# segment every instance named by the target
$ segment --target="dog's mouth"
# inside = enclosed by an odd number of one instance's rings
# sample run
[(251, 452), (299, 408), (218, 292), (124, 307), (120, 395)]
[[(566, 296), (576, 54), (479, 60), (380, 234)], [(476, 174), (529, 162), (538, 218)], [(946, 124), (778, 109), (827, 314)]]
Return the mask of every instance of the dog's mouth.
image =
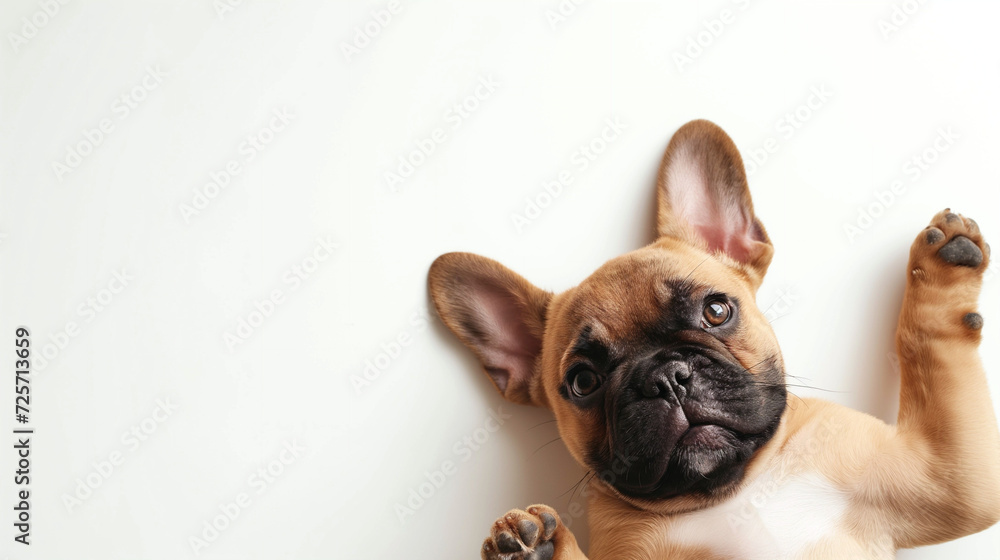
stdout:
[[(612, 455), (620, 459), (618, 472), (604, 480), (625, 497), (646, 500), (664, 500), (686, 494), (699, 493), (716, 496), (743, 478), (746, 464), (755, 452), (769, 440), (776, 430), (780, 417), (760, 429), (747, 432), (740, 422), (721, 413), (711, 414), (699, 408), (677, 406), (643, 415), (645, 422), (630, 423), (617, 439)], [(635, 428), (644, 424), (645, 429), (637, 433)]]
[(690, 427), (686, 433), (681, 438), (678, 443), (679, 446), (695, 446), (702, 449), (721, 449), (732, 443), (732, 433), (727, 429), (721, 426), (713, 424), (699, 424)]
[(675, 443), (669, 448), (651, 456), (642, 457), (620, 453), (625, 467), (620, 476), (608, 481), (620, 492), (628, 496), (641, 499), (665, 499), (689, 492), (693, 486), (706, 487), (720, 485), (731, 480), (733, 475), (727, 473), (742, 456), (738, 450), (743, 438), (731, 429), (715, 423), (701, 423), (690, 425), (679, 433)]

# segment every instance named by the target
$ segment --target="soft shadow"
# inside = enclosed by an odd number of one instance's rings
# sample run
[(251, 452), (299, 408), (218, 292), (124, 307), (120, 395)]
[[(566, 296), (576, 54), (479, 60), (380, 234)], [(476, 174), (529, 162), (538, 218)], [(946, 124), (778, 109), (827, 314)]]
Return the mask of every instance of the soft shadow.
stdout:
[(869, 307), (873, 312), (871, 316), (872, 324), (866, 325), (866, 331), (878, 334), (878, 340), (866, 346), (867, 352), (858, 362), (868, 364), (871, 374), (871, 382), (864, 394), (859, 397), (859, 409), (873, 415), (890, 424), (895, 424), (899, 406), (900, 374), (895, 352), (895, 339), (905, 286), (905, 272), (908, 260), (904, 257), (889, 260), (881, 273), (875, 289), (869, 290)]
[(657, 231), (658, 205), (657, 207), (657, 182), (661, 158), (657, 157), (649, 167), (650, 171), (646, 185), (650, 185), (648, 199), (644, 202), (645, 206), (643, 211), (633, 214), (645, 216), (645, 221), (641, 225), (641, 230), (645, 235), (643, 245), (647, 245), (653, 242), (658, 238)]

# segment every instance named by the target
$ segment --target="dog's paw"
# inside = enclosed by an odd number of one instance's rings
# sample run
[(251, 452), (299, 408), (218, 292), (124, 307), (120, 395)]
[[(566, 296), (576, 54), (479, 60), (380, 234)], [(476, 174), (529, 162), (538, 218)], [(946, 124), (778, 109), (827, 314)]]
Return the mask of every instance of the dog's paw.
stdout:
[(558, 515), (552, 508), (542, 505), (533, 505), (524, 510), (515, 509), (508, 512), (494, 523), (490, 535), (483, 543), (482, 560), (553, 560), (556, 550), (556, 537), (560, 530), (564, 530)]
[(949, 272), (979, 276), (987, 269), (990, 255), (990, 246), (985, 242), (976, 221), (946, 209), (933, 218), (930, 225), (917, 237), (911, 252), (911, 274), (916, 277), (931, 276)]
[(989, 266), (990, 250), (975, 221), (947, 209), (934, 217), (929, 226), (919, 234), (911, 249), (908, 289), (903, 309), (910, 309), (899, 325), (925, 329), (939, 329), (942, 334), (946, 331), (968, 333), (978, 337), (983, 327), (983, 318), (976, 310), (983, 275)]

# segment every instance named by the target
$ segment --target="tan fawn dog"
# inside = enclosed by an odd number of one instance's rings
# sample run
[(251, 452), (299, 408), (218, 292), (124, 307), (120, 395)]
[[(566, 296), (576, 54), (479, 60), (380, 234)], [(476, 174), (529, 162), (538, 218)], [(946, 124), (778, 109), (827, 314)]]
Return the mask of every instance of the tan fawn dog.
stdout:
[(577, 286), (558, 294), (543, 291), (495, 261), (474, 254), (452, 253), (437, 258), (429, 273), (430, 292), (442, 321), (478, 356), (500, 393), (509, 401), (546, 407), (554, 413), (562, 439), (578, 462), (597, 476), (589, 503), (591, 545), (588, 557), (551, 507), (539, 505), (509, 511), (494, 524), (481, 552), (483, 559), (583, 560), (892, 558), (896, 549), (943, 542), (983, 530), (1000, 520), (1000, 438), (978, 349), (984, 319), (975, 311), (990, 252), (975, 221), (946, 210), (938, 214), (912, 244), (897, 338), (901, 372), (900, 409), (896, 426), (827, 401), (787, 399), (783, 359), (772, 329), (754, 299), (771, 260), (774, 248), (754, 212), (741, 155), (724, 131), (708, 121), (692, 121), (675, 133), (663, 157), (657, 184), (658, 238), (653, 244), (611, 260)]

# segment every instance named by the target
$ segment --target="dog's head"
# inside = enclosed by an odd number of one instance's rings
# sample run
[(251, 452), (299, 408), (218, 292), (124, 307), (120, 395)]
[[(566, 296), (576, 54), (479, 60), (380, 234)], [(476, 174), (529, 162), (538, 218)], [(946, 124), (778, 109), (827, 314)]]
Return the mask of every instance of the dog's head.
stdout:
[(549, 407), (555, 414), (563, 440), (579, 463), (598, 473), (614, 472), (604, 483), (632, 503), (651, 507), (672, 499), (719, 499), (738, 485), (755, 453), (774, 435), (787, 404), (783, 363), (773, 330), (755, 303), (755, 295), (773, 255), (772, 244), (753, 210), (741, 156), (726, 132), (708, 121), (692, 121), (675, 133), (663, 158), (657, 183), (658, 238), (653, 244), (608, 261), (579, 285), (558, 295), (542, 290), (497, 262), (473, 254), (453, 253), (440, 256), (431, 267), (429, 281), (432, 298), (443, 322), (477, 355), (499, 391), (509, 401)]

